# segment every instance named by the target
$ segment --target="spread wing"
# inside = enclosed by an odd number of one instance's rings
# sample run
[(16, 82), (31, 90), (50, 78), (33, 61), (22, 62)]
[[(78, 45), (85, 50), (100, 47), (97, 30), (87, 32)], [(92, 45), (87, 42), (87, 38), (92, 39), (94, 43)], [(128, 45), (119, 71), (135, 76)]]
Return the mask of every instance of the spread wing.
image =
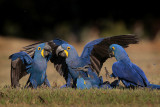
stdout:
[(25, 52), (33, 58), (35, 50), (36, 50), (37, 46), (41, 44), (42, 43), (46, 43), (53, 42), (54, 43), (54, 47), (53, 46), (52, 44), (52, 48), (53, 48), (55, 48), (57, 44), (58, 46), (62, 44), (67, 43), (66, 41), (59, 39), (55, 39), (50, 41), (44, 42), (38, 42), (24, 47), (22, 48), (24, 49), (20, 50)]
[(141, 74), (142, 74), (142, 72), (136, 69), (135, 70), (135, 65), (129, 64), (122, 64), (124, 63), (117, 61), (119, 62), (115, 62), (112, 67), (113, 73), (115, 77), (119, 77), (120, 79), (125, 80), (131, 83), (141, 86), (146, 86), (145, 81)]
[(68, 43), (64, 41), (59, 39), (56, 39), (51, 42), (48, 42), (49, 46), (50, 45), (52, 49), (52, 56), (50, 60), (54, 65), (54, 66), (59, 74), (64, 77), (67, 82), (68, 76), (68, 67), (65, 61), (65, 58), (61, 57), (62, 56), (57, 56), (56, 54), (56, 50), (58, 46), (64, 44), (68, 44)]
[(31, 55), (29, 56), (33, 58), (35, 50), (36, 50), (37, 46), (41, 44), (42, 43), (44, 42), (38, 42), (24, 47), (23, 48), (21, 51), (23, 51), (27, 53), (29, 55)]
[(136, 35), (132, 34), (128, 34), (130, 35), (121, 35), (109, 37), (97, 39), (93, 41), (92, 41), (85, 45), (84, 49), (81, 55), (81, 58), (85, 58), (91, 62), (91, 66), (93, 70), (97, 72), (98, 76), (99, 74), (101, 69), (104, 62), (109, 58), (109, 54), (108, 50), (110, 45), (113, 44), (118, 44), (125, 48), (128, 47), (129, 44), (134, 44), (138, 43), (138, 39)]
[(32, 60), (32, 59), (27, 53), (23, 52), (20, 52), (13, 54), (10, 56), (9, 55), (9, 59), (11, 59), (11, 86), (15, 87), (19, 85), (19, 81), (23, 76), (27, 75), (28, 70), (31, 68)]

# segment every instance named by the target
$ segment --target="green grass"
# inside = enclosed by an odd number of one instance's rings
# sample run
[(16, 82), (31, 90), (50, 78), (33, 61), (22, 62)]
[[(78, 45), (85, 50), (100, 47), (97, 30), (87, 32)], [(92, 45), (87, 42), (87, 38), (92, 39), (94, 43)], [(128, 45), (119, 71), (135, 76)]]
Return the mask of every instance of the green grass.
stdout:
[(116, 106), (145, 106), (147, 105), (152, 106), (159, 105), (160, 103), (160, 92), (159, 90), (141, 89), (134, 89), (136, 90), (128, 89), (115, 89), (111, 90), (97, 89), (84, 90), (72, 89), (67, 89), (51, 88), (53, 89), (45, 88), (38, 88), (37, 90), (31, 89), (24, 89), (20, 88), (14, 89), (7, 87), (1, 87), (0, 90), (0, 104), (4, 106), (7, 105), (12, 105), (10, 106), (17, 105), (22, 105), (26, 104), (29, 105), (33, 105), (46, 106), (44, 105), (51, 106), (60, 106), (64, 105), (71, 106), (85, 106), (83, 105), (90, 106), (103, 106), (101, 105)]
[[(0, 61), (0, 69), (1, 67), (0, 74), (0, 107), (4, 106), (11, 107), (16, 106), (20, 107), (29, 106), (34, 106), (32, 107), (40, 106), (44, 107), (45, 106), (65, 106), (63, 105), (70, 106), (102, 106), (106, 107), (106, 105), (114, 107), (116, 106), (120, 107), (129, 106), (141, 106), (139, 107), (146, 106), (160, 106), (160, 91), (158, 90), (141, 89), (131, 90), (127, 89), (101, 90), (96, 89), (86, 90), (65, 89), (53, 88), (52, 89), (42, 88), (36, 90), (26, 89), (17, 88), (16, 90), (4, 85), (10, 85), (10, 61), (7, 57), (11, 54), (19, 51), (22, 47), (30, 44), (35, 43), (35, 41), (31, 41), (19, 39), (0, 37), (0, 48), (1, 52)], [(157, 40), (157, 42), (151, 43), (147, 41), (142, 41), (136, 45), (131, 45), (126, 50), (131, 60), (141, 68), (145, 73), (149, 81), (154, 84), (160, 84), (160, 57), (160, 40)], [(48, 78), (52, 87), (54, 86), (58, 87), (64, 85), (65, 81), (63, 77), (58, 74), (53, 66), (53, 64), (49, 62), (48, 64), (47, 71)], [(105, 78), (105, 72), (104, 67), (107, 67), (108, 71), (112, 74), (112, 65), (115, 61), (115, 58), (110, 58), (104, 63), (101, 71), (100, 76), (103, 76), (104, 81), (109, 81), (111, 82), (115, 80), (110, 78)], [(84, 44), (80, 44), (74, 43), (73, 45), (77, 50), (80, 55), (83, 50)], [(29, 75), (21, 79), (20, 84), (24, 85), (28, 79)], [(143, 53), (142, 51), (143, 48)]]

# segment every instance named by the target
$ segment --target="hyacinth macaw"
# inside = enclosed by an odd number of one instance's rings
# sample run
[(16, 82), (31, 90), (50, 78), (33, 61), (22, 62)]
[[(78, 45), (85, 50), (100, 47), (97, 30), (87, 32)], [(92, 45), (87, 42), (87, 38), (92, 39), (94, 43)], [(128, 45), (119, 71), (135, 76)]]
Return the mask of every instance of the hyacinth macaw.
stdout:
[(103, 81), (102, 77), (100, 77), (101, 83), (98, 85), (94, 85), (92, 84), (93, 78), (83, 78), (81, 77), (77, 79), (77, 81), (76, 85), (77, 89), (84, 89), (97, 88), (110, 89), (114, 88), (115, 86), (114, 82), (110, 84), (111, 83), (107, 82), (103, 83)]
[[(91, 85), (94, 87), (99, 87), (99, 85), (103, 83), (102, 78), (99, 78), (99, 74), (101, 70), (103, 64), (110, 56), (109, 52), (108, 51), (110, 45), (115, 43), (116, 44), (122, 45), (124, 48), (128, 47), (129, 44), (136, 44), (138, 41), (138, 39), (136, 35), (128, 34), (130, 35), (122, 35), (109, 37), (97, 39), (86, 44), (82, 53), (81, 56), (78, 56), (78, 54), (75, 48), (71, 45), (64, 41), (59, 39), (55, 39), (51, 41), (48, 42), (48, 43), (51, 47), (53, 49), (52, 53), (51, 62), (55, 64), (54, 65), (57, 71), (65, 78), (66, 82), (66, 84), (62, 87), (76, 87), (77, 81), (78, 78), (82, 78), (86, 80), (90, 80)], [(27, 46), (25, 51), (27, 51), (31, 48), (29, 47), (34, 47), (34, 43), (33, 45)], [(55, 50), (55, 46), (56, 44), (56, 48)]]
[[(71, 77), (73, 80), (73, 86), (76, 87), (77, 81), (77, 79), (82, 77), (85, 80), (89, 80), (92, 86), (94, 87), (98, 87), (103, 84), (102, 78), (99, 78), (99, 74), (103, 64), (110, 56), (108, 52), (109, 46), (114, 43), (120, 44), (125, 47), (126, 47), (130, 44), (133, 44), (138, 42), (137, 37), (134, 35), (118, 35), (120, 36), (116, 36), (105, 38), (101, 38), (90, 42), (85, 46), (81, 56), (78, 56), (78, 54), (75, 48), (71, 45), (66, 43), (59, 46), (58, 47), (55, 54), (65, 57), (65, 61), (67, 65), (68, 69), (68, 73)], [(67, 86), (70, 86), (70, 82), (67, 81)]]
[(124, 49), (123, 48), (123, 47), (117, 44), (112, 44), (111, 46), (110, 44), (109, 50), (111, 51), (112, 55), (114, 55), (117, 61), (113, 64), (112, 68), (113, 74), (112, 72), (111, 77), (118, 77), (119, 81), (121, 80), (124, 85), (128, 88), (137, 86), (140, 87), (146, 87), (154, 89), (160, 89), (160, 85), (150, 84), (150, 83), (147, 78), (145, 74), (142, 69), (137, 66), (137, 65), (132, 63), (128, 56), (128, 55)]
[(26, 86), (27, 86), (29, 82), (29, 86), (27, 87), (37, 88), (37, 86), (39, 86), (43, 84), (43, 83), (49, 87), (50, 87), (50, 84), (47, 78), (46, 72), (47, 64), (47, 63), (51, 56), (51, 48), (48, 44), (44, 43), (41, 43), (41, 44), (37, 46), (34, 52), (33, 57), (30, 56), (30, 55), (23, 51), (13, 54), (9, 57), (12, 60), (11, 65), (11, 85), (15, 87), (18, 86), (19, 82), (19, 79), (23, 77), (24, 75), (29, 74), (30, 74), (30, 76), (27, 82)]

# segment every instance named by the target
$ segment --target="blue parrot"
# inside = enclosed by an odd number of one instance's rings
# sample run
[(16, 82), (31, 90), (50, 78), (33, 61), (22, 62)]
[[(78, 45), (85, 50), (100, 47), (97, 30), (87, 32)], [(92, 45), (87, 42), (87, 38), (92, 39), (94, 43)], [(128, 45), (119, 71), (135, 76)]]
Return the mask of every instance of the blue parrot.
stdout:
[(128, 88), (133, 87), (146, 87), (154, 89), (160, 89), (160, 85), (150, 84), (150, 83), (147, 78), (145, 74), (142, 69), (137, 66), (137, 65), (132, 63), (128, 56), (128, 55), (124, 49), (123, 48), (123, 47), (117, 44), (114, 44), (110, 45), (109, 49), (112, 54), (113, 55), (114, 55), (117, 61), (113, 64), (112, 68), (113, 74), (112, 72), (111, 77), (118, 77), (119, 81), (121, 80), (124, 85)]
[[(116, 36), (105, 38), (101, 38), (90, 42), (85, 46), (81, 56), (79, 56), (75, 48), (71, 45), (66, 43), (59, 45), (56, 51), (56, 54), (60, 56), (65, 57), (65, 61), (67, 65), (68, 70), (68, 74), (70, 75), (73, 80), (73, 87), (76, 87), (77, 83), (77, 79), (79, 78), (83, 78), (86, 82), (89, 81), (92, 87), (98, 87), (102, 85), (103, 84), (103, 80), (102, 77), (99, 77), (99, 74), (103, 64), (110, 56), (108, 52), (109, 46), (114, 43), (120, 44), (125, 47), (128, 47), (129, 44), (133, 44), (138, 42), (138, 41), (135, 35), (118, 35), (120, 36)], [(67, 82), (66, 86), (71, 82)], [(79, 79), (81, 80), (83, 79)]]
[[(27, 87), (37, 88), (37, 86), (41, 86), (43, 83), (49, 87), (50, 87), (50, 84), (47, 78), (46, 72), (47, 64), (47, 63), (52, 55), (51, 54), (51, 48), (48, 44), (44, 43), (40, 43), (42, 44), (38, 45), (34, 53), (33, 58), (25, 52), (23, 51), (13, 54), (9, 57), (12, 61), (11, 76), (12, 81), (11, 81), (12, 86), (17, 86), (17, 78), (19, 79), (18, 77), (23, 77), (18, 75), (23, 75), (23, 71), (24, 72), (31, 75), (30, 76), (26, 84), (26, 86), (27, 86), (29, 82), (29, 86)], [(17, 60), (19, 61), (17, 65)], [(16, 76), (18, 76), (17, 77), (13, 77)]]
[(100, 89), (101, 88), (106, 89), (110, 89), (114, 88), (115, 85), (112, 83), (110, 84), (108, 81), (103, 83), (103, 79), (104, 78), (100, 77), (101, 83), (98, 85), (93, 85), (92, 82), (94, 79), (92, 78), (83, 78), (81, 77), (77, 79), (77, 81), (76, 85), (77, 89), (86, 89), (95, 88), (99, 88)]
[[(76, 88), (77, 80), (78, 78), (82, 78), (85, 80), (89, 80), (92, 87), (99, 87), (102, 83), (103, 85), (103, 80), (99, 75), (100, 72), (104, 62), (110, 57), (110, 55), (108, 51), (110, 45), (115, 43), (118, 44), (122, 45), (124, 48), (128, 47), (129, 44), (134, 44), (138, 43), (138, 39), (136, 35), (132, 34), (128, 34), (130, 35), (121, 35), (103, 38), (97, 39), (86, 44), (82, 53), (81, 56), (79, 56), (75, 48), (71, 45), (64, 41), (59, 39), (55, 39), (51, 41), (47, 42), (51, 47), (52, 49), (52, 56), (50, 60), (54, 65), (54, 66), (59, 73), (65, 78), (66, 82), (67, 83), (63, 86), (61, 87), (72, 87)], [(24, 47), (26, 52), (27, 51), (28, 51), (32, 53), (33, 52), (28, 50), (31, 50), (29, 49), (36, 46), (34, 44), (26, 47)]]
[[(76, 83), (77, 89), (89, 89), (93, 87), (90, 81), (85, 79), (84, 81), (84, 78), (78, 78), (77, 81), (77, 85)], [(96, 86), (96, 88), (97, 88), (97, 87)]]

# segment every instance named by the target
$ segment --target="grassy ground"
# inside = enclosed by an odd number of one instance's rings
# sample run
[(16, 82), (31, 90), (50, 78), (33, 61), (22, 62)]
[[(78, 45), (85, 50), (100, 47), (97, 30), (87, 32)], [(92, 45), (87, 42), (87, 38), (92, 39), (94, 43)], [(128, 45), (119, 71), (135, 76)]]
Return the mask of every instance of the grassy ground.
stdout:
[(123, 90), (123, 89), (104, 90), (100, 89), (83, 90), (67, 89), (49, 89), (43, 88), (35, 90), (27, 89), (17, 89), (5, 88), (1, 88), (0, 91), (0, 104), (3, 105), (10, 105), (10, 106), (14, 105), (18, 106), (27, 105), (25, 106), (30, 105), (35, 106), (33, 105), (46, 106), (44, 105), (51, 106), (64, 106), (62, 105), (71, 106), (102, 106), (106, 105), (111, 106), (157, 106), (160, 104), (160, 92), (159, 90), (139, 89), (134, 90), (128, 89)]
[[(19, 51), (22, 47), (32, 43), (37, 42), (28, 40), (11, 38), (5, 38), (0, 36), (0, 105), (20, 106), (39, 105), (45, 106), (43, 105), (53, 105), (57, 106), (65, 104), (74, 106), (77, 105), (83, 106), (84, 105), (89, 105), (87, 106), (94, 105), (100, 106), (106, 104), (110, 106), (116, 105), (117, 106), (121, 105), (122, 106), (129, 106), (127, 105), (136, 106), (146, 105), (151, 106), (160, 104), (160, 92), (156, 90), (153, 91), (140, 89), (136, 90), (125, 90), (121, 89), (109, 90), (98, 90), (94, 89), (90, 90), (83, 90), (65, 89), (61, 90), (57, 89), (40, 89), (36, 90), (16, 89), (12, 89), (8, 87), (10, 84), (10, 61), (7, 57), (11, 54)], [(136, 45), (131, 45), (126, 50), (132, 62), (133, 62), (143, 69), (150, 82), (156, 84), (160, 84), (160, 40), (157, 40), (153, 42), (143, 41)], [(52, 64), (48, 62), (47, 75), (52, 87), (55, 86), (59, 87), (65, 83), (64, 79), (56, 72)], [(104, 80), (112, 81), (115, 79), (105, 78), (105, 74), (104, 67), (106, 67), (110, 73), (112, 72), (111, 68), (113, 63), (115, 62), (115, 58), (111, 58), (106, 61), (103, 66), (100, 75), (103, 76)], [(77, 50), (80, 56), (82, 51), (85, 44), (84, 43), (80, 44), (71, 43)], [(24, 85), (28, 77), (29, 76), (25, 76), (20, 82), (23, 86)]]

